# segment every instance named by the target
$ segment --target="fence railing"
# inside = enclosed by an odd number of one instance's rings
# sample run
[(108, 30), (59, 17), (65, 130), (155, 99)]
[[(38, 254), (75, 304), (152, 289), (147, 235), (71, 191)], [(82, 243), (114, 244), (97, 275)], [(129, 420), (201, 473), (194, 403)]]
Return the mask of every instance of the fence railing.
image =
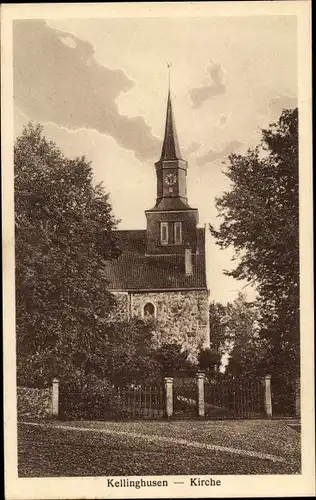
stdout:
[(152, 387), (134, 386), (136, 387), (122, 388), (117, 387), (116, 393), (118, 409), (122, 417), (133, 418), (137, 417), (142, 418), (156, 418), (163, 417), (165, 413), (165, 389), (161, 386)]
[(59, 405), (59, 409), (60, 417), (67, 420), (77, 418), (88, 420), (124, 419), (141, 418), (160, 418), (164, 416), (165, 412), (165, 392), (163, 386), (151, 386), (131, 385), (127, 387), (113, 387), (109, 390), (95, 394), (81, 394), (76, 390), (61, 385)]
[(234, 379), (227, 381), (214, 381), (206, 382), (205, 387), (205, 414), (210, 417), (223, 419), (228, 418), (261, 418), (264, 416), (270, 416), (265, 409), (265, 388), (263, 380), (244, 380)]
[[(168, 417), (195, 416), (216, 419), (232, 419), (272, 417), (272, 406), (273, 400), (271, 388), (271, 379), (269, 375), (261, 379), (236, 379), (208, 380), (203, 373), (199, 372), (196, 377), (166, 377), (162, 385), (146, 386), (138, 384), (130, 384), (124, 387), (108, 387), (96, 394), (72, 388), (54, 379), (49, 393), (51, 398), (50, 409), (52, 417), (63, 419), (85, 419), (89, 420), (126, 419), (140, 418), (153, 419)], [(300, 407), (298, 386), (296, 404), (294, 408), (293, 416), (299, 416)]]
[(173, 414), (176, 415), (187, 415), (185, 414), (198, 415), (198, 388), (197, 383), (195, 377), (189, 377), (184, 375), (182, 376), (177, 376), (173, 378)]

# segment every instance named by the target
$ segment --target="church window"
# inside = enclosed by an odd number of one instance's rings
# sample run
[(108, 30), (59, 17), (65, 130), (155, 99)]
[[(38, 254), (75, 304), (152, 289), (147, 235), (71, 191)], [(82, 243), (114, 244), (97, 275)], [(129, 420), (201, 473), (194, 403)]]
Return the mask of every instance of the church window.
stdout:
[(151, 317), (155, 316), (155, 307), (152, 303), (148, 302), (149, 303), (146, 303), (143, 309), (143, 315), (146, 319), (146, 317)]
[(161, 222), (160, 225), (160, 241), (162, 245), (168, 245), (168, 239), (169, 241), (168, 232), (168, 223), (166, 222)]
[(174, 227), (174, 240), (175, 244), (182, 244), (182, 222), (175, 222)]

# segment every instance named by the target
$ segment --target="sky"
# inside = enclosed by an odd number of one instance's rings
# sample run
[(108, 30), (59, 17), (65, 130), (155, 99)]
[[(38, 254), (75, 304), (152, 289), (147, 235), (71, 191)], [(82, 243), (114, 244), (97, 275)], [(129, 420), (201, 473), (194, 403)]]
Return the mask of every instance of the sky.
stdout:
[[(230, 188), (225, 172), (225, 162), (231, 152), (244, 153), (260, 142), (261, 130), (277, 119), (283, 108), (297, 107), (297, 62), (296, 17), (279, 15), (250, 17), (178, 18), (134, 18), (15, 20), (13, 26), (14, 102), (15, 136), (29, 120), (40, 122), (44, 127), (44, 135), (55, 142), (67, 157), (84, 156), (92, 163), (95, 182), (103, 182), (106, 191), (110, 193), (114, 213), (121, 221), (119, 227), (123, 229), (145, 229), (145, 210), (153, 207), (156, 197), (156, 177), (154, 163), (159, 159), (164, 130), (168, 84), (167, 62), (171, 64), (171, 88), (175, 121), (182, 155), (188, 162), (188, 199), (191, 206), (199, 209), (200, 225), (220, 225), (214, 199)], [(207, 272), (211, 299), (222, 302), (231, 301), (241, 289), (251, 298), (254, 292), (242, 282), (223, 275), (223, 269), (233, 269), (233, 249), (220, 250), (209, 234), (207, 244)]]

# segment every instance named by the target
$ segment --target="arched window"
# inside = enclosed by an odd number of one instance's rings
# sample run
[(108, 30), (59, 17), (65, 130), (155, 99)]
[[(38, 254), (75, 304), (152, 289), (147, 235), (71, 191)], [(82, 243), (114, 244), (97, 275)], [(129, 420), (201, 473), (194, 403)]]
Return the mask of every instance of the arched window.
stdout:
[(152, 303), (148, 302), (149, 303), (146, 303), (143, 309), (143, 314), (145, 318), (148, 317), (154, 317), (155, 315), (155, 307)]

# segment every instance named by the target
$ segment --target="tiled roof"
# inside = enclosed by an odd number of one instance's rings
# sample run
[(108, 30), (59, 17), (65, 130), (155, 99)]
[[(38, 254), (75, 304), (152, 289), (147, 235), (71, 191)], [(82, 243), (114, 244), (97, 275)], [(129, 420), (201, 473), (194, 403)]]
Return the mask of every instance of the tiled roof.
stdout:
[(170, 210), (174, 210), (181, 211), (179, 210), (187, 211), (188, 209), (192, 210), (196, 210), (197, 209), (192, 209), (189, 205), (180, 198), (178, 197), (162, 197), (156, 204), (154, 208), (150, 210), (147, 211), (149, 212), (162, 211)]
[(184, 267), (184, 256), (179, 255), (157, 256), (146, 256), (145, 252), (146, 246), (146, 230), (121, 230), (115, 231), (119, 247), (123, 250), (119, 258), (111, 261), (107, 261), (105, 268), (105, 276), (109, 283), (109, 290), (144, 290), (187, 289), (206, 289), (205, 248), (205, 231), (203, 228), (197, 229), (197, 248), (192, 275), (186, 275)]

